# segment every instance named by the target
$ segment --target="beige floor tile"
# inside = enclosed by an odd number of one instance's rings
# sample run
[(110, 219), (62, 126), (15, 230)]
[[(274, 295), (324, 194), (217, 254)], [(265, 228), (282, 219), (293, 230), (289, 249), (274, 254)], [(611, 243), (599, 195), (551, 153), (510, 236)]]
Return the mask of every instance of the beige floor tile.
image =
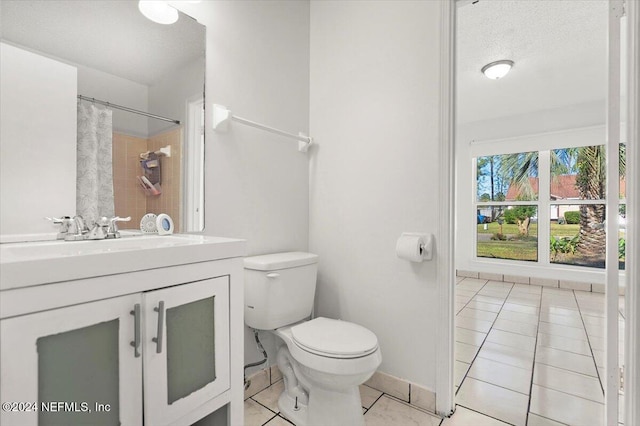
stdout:
[(551, 335), (539, 332), (537, 344), (539, 346), (547, 347), (583, 355), (591, 355), (591, 351), (587, 340), (573, 339), (555, 335)]
[(267, 422), (270, 419), (276, 415), (272, 412), (251, 399), (247, 399), (244, 403), (245, 426), (260, 426)]
[(278, 399), (284, 390), (284, 382), (281, 380), (266, 389), (256, 394), (252, 398), (264, 406), (277, 413), (279, 412), (278, 403)]
[(455, 299), (456, 303), (462, 304), (466, 304), (473, 298), (470, 296), (456, 295)]
[(456, 292), (455, 290), (456, 295), (470, 297), (470, 298), (476, 295), (477, 292), (472, 290), (462, 289), (460, 289), (456, 288)]
[(565, 289), (553, 288), (545, 287), (543, 290), (543, 294), (548, 295), (569, 296), (573, 297), (574, 291), (569, 289)]
[(514, 296), (510, 296), (507, 300), (508, 303), (521, 305), (528, 306), (532, 306), (538, 308), (540, 307), (540, 300), (532, 299), (534, 298), (529, 298)]
[(503, 304), (506, 297), (502, 297), (486, 296), (480, 294), (476, 294), (478, 295), (474, 296), (473, 300), (480, 302), (488, 303), (492, 304), (501, 305)]
[(458, 327), (456, 327), (455, 333), (456, 341), (476, 346), (481, 346), (484, 341), (486, 337), (486, 333), (479, 332)]
[(595, 361), (597, 367), (605, 367), (605, 352), (606, 351), (593, 349), (593, 354)]
[(603, 391), (601, 387), (600, 382), (597, 378), (576, 373), (542, 364), (536, 363), (534, 368), (533, 383), (540, 386), (552, 389), (597, 402), (604, 403)]
[(583, 329), (545, 322), (541, 322), (539, 325), (539, 332), (542, 333), (565, 337), (575, 339), (587, 340), (587, 335)]
[(542, 303), (544, 306), (562, 308), (572, 310), (578, 310), (577, 304), (574, 299), (564, 298), (545, 299), (543, 295)]
[(458, 406), (454, 414), (449, 418), (444, 419), (442, 426), (507, 426), (507, 424), (461, 406)]
[(512, 289), (512, 292), (523, 292), (528, 293), (541, 294), (542, 292), (542, 287), (537, 285), (517, 284), (515, 284)]
[(278, 416), (277, 416), (264, 425), (267, 426), (290, 426), (293, 424), (288, 421), (282, 417)]
[(457, 403), (463, 406), (486, 414), (490, 416), (508, 423), (519, 426), (525, 426), (527, 408), (529, 397), (526, 395), (468, 377), (464, 382), (460, 388), (457, 395)]
[(509, 282), (499, 281), (490, 280), (485, 284), (484, 288), (493, 289), (504, 290), (508, 291), (512, 289), (514, 284)]
[(493, 328), (499, 330), (520, 334), (532, 337), (535, 337), (537, 333), (537, 325), (524, 323), (505, 319), (499, 319), (494, 322)]
[(536, 385), (533, 385), (532, 391), (530, 411), (535, 414), (563, 423), (572, 425), (599, 426), (604, 424), (604, 405), (602, 404)]
[(465, 317), (458, 315), (455, 320), (456, 327), (464, 328), (485, 333), (489, 332), (491, 328), (492, 322), (478, 319), (474, 318)]
[(481, 302), (473, 300), (467, 304), (467, 308), (468, 307), (475, 309), (498, 313), (501, 309), (501, 306), (496, 304)]
[(591, 338), (591, 336), (598, 337), (605, 337), (605, 327), (600, 325), (590, 324), (585, 324), (585, 328), (587, 333)]
[(466, 307), (466, 308), (461, 311), (458, 315), (460, 317), (464, 317), (473, 318), (481, 320), (493, 322), (497, 317), (496, 313)]
[(249, 376), (250, 384), (249, 388), (244, 391), (244, 398), (246, 399), (267, 388), (270, 384), (270, 374), (268, 369), (264, 369), (266, 370), (261, 370)]
[(533, 306), (529, 306), (507, 302), (503, 305), (502, 309), (507, 311), (511, 311), (529, 314), (536, 315), (538, 315), (539, 311), (538, 307)]
[(467, 376), (508, 389), (528, 395), (530, 390), (531, 378), (531, 369), (524, 369), (497, 362), (483, 358), (476, 358), (469, 371)]
[(414, 408), (407, 404), (391, 398), (387, 396), (383, 396), (367, 411), (364, 417), (366, 426), (387, 426), (391, 425), (422, 426), (438, 426), (441, 422), (440, 418)]
[(545, 306), (543, 305), (540, 310), (541, 316), (547, 313), (558, 315), (562, 315), (569, 316), (580, 319), (580, 312), (576, 310), (564, 308), (563, 307)]
[(489, 342), (486, 342), (482, 347), (478, 354), (478, 357), (488, 359), (524, 369), (531, 369), (534, 361), (534, 352), (532, 351), (523, 350), (520, 348), (506, 346)]
[(605, 327), (606, 322), (605, 317), (588, 315), (583, 313), (582, 318), (585, 324), (591, 324), (600, 326)]
[(592, 316), (603, 317), (604, 319), (605, 313), (604, 307), (584, 307), (580, 306), (580, 312), (584, 315), (588, 315)]
[(538, 322), (538, 315), (533, 314), (529, 314), (511, 311), (502, 310), (498, 316), (498, 319), (502, 319), (530, 324), (537, 326)]
[(556, 422), (556, 421), (539, 416), (533, 413), (528, 413), (528, 419), (527, 426), (566, 426), (562, 423)]
[(459, 361), (456, 360), (454, 366), (454, 382), (456, 387), (459, 387), (467, 372), (470, 366), (470, 364)]
[(498, 298), (504, 300), (509, 294), (509, 290), (496, 289), (488, 288), (486, 286), (476, 294), (480, 295)]
[(606, 344), (605, 339), (600, 337), (590, 336), (589, 338), (589, 342), (593, 350), (605, 350)]
[(546, 347), (538, 347), (536, 353), (535, 358), (536, 362), (571, 371), (595, 377), (597, 377), (597, 375), (593, 359), (592, 357), (577, 354)]
[(455, 342), (455, 359), (462, 362), (471, 363), (480, 348), (477, 346), (471, 345), (459, 342)]
[(382, 392), (365, 385), (360, 385), (359, 388), (361, 399), (361, 405), (365, 408), (370, 408), (377, 399), (383, 394)]
[(535, 349), (535, 338), (533, 337), (523, 335), (504, 331), (500, 330), (492, 329), (488, 334), (486, 341), (508, 346), (520, 348), (525, 350), (532, 351)]
[(583, 328), (583, 324), (581, 318), (578, 316), (568, 316), (552, 314), (547, 312), (540, 315), (540, 321), (550, 323), (562, 325), (579, 328)]
[(466, 305), (467, 304), (463, 303), (456, 302), (456, 314), (458, 314)]

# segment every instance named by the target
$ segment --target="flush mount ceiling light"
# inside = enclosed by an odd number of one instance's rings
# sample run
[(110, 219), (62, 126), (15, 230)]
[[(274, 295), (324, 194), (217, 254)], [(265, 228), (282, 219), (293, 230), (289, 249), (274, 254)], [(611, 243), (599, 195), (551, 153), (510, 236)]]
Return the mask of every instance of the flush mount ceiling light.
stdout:
[(510, 70), (513, 66), (514, 62), (510, 60), (501, 60), (492, 62), (482, 67), (481, 71), (487, 78), (496, 80), (501, 78), (505, 76)]
[(152, 0), (140, 0), (138, 6), (141, 13), (149, 19), (157, 23), (164, 24), (174, 24), (178, 19), (178, 11), (174, 8), (168, 5), (166, 1)]

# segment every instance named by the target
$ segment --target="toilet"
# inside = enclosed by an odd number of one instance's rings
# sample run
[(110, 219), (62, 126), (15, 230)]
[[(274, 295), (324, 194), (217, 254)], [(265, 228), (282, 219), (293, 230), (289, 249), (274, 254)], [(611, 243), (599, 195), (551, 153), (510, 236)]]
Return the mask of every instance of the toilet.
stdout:
[(277, 352), (277, 364), (283, 375), (285, 389), (279, 398), (278, 403), (281, 414), (298, 426), (315, 426), (338, 425), (360, 426), (364, 425), (359, 389), (360, 385), (370, 378), (381, 363), (382, 358), (376, 335), (364, 327), (350, 322), (320, 317), (311, 319), (316, 283), (318, 255), (302, 252), (287, 252), (245, 258), (245, 323), (254, 329), (270, 331), (282, 340)]

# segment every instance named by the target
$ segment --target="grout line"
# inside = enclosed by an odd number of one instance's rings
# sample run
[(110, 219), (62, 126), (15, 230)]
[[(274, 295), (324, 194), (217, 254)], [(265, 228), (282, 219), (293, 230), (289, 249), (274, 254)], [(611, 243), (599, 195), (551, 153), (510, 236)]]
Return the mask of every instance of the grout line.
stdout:
[(538, 344), (538, 337), (540, 333), (540, 316), (541, 318), (544, 290), (543, 286), (540, 293), (540, 306), (538, 309), (538, 322), (536, 325), (536, 333), (534, 347), (531, 372), (529, 392), (527, 406), (525, 417), (525, 424), (528, 424), (530, 410), (531, 408), (532, 393), (534, 376), (535, 372), (536, 356)]
[[(493, 328), (495, 321), (497, 321), (499, 315), (509, 295), (513, 289), (515, 284), (510, 282), (511, 286), (508, 293), (503, 302), (500, 306), (500, 310), (496, 313), (496, 317), (494, 321), (491, 322), (491, 325), (479, 347), (473, 358), (469, 364), (469, 368), (468, 368), (459, 384), (458, 388), (455, 392), (454, 397), (458, 394), (467, 377), (469, 372), (473, 366), (473, 364), (478, 356), (490, 333)], [(488, 284), (489, 280), (488, 279), (485, 283), (476, 293), (470, 300), (470, 301)], [(454, 365), (456, 360), (454, 359)]]
[[(572, 373), (578, 374), (596, 379), (599, 379), (598, 376), (594, 376), (584, 373), (560, 367), (542, 362), (538, 361), (535, 362), (541, 365), (544, 365)], [(552, 349), (557, 350), (563, 352), (568, 352), (566, 351), (558, 350), (559, 349), (549, 348)], [(587, 357), (589, 356), (583, 355), (581, 355)]]
[[(587, 336), (587, 341), (591, 355), (592, 360), (595, 368), (597, 377), (600, 383), (601, 388), (604, 396), (604, 390), (603, 381), (600, 376), (600, 372), (597, 365), (593, 352), (593, 348), (590, 340), (589, 335), (586, 330), (586, 325), (585, 325), (583, 316), (577, 296), (576, 296), (574, 292), (574, 297), (578, 306), (578, 311), (580, 315), (580, 318), (583, 324), (584, 331)], [(607, 349), (605, 344), (605, 358), (607, 354)], [(606, 326), (607, 319), (605, 313), (605, 330)]]
[(551, 387), (538, 384), (535, 384), (536, 386), (554, 391), (560, 393), (567, 395), (583, 400), (599, 404), (604, 405), (604, 402), (601, 402), (597, 401), (577, 395), (561, 390), (557, 389)]
[(470, 376), (469, 377), (469, 378), (474, 380), (488, 384), (497, 387), (501, 388), (505, 390), (520, 394), (521, 395), (528, 396), (530, 395), (525, 393), (509, 388), (505, 387), (505, 386), (494, 383), (481, 379)]
[(513, 424), (506, 421), (490, 415), (488, 415), (477, 410), (466, 406), (461, 404), (455, 404), (466, 409), (482, 415), (489, 418), (499, 421), (507, 425), (511, 425), (514, 426)]

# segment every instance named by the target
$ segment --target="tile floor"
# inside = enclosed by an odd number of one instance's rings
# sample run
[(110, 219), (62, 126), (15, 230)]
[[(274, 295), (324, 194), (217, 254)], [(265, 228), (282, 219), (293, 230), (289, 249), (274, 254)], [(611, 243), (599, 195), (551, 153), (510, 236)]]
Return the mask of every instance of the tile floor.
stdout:
[[(464, 415), (472, 415), (466, 410), (491, 417), (497, 424), (526, 425), (573, 425), (596, 426), (604, 424), (604, 399), (603, 388), (605, 305), (605, 294), (480, 279), (458, 277), (456, 296), (456, 359), (455, 363), (456, 401), (459, 409), (464, 408)], [(478, 424), (471, 421), (459, 421), (454, 414), (451, 425)], [(624, 324), (623, 311), (619, 315), (622, 338)]]
[[(365, 385), (360, 387), (366, 426), (503, 426), (507, 425), (548, 426), (563, 425), (598, 426), (603, 424), (604, 404), (602, 381), (604, 354), (604, 294), (459, 277), (457, 284), (456, 350), (455, 373), (457, 410), (452, 417), (444, 420)], [(278, 414), (277, 399), (284, 388), (282, 379), (268, 388), (245, 400), (245, 426), (284, 426), (292, 424)], [(621, 310), (620, 325), (623, 337), (624, 318)]]

